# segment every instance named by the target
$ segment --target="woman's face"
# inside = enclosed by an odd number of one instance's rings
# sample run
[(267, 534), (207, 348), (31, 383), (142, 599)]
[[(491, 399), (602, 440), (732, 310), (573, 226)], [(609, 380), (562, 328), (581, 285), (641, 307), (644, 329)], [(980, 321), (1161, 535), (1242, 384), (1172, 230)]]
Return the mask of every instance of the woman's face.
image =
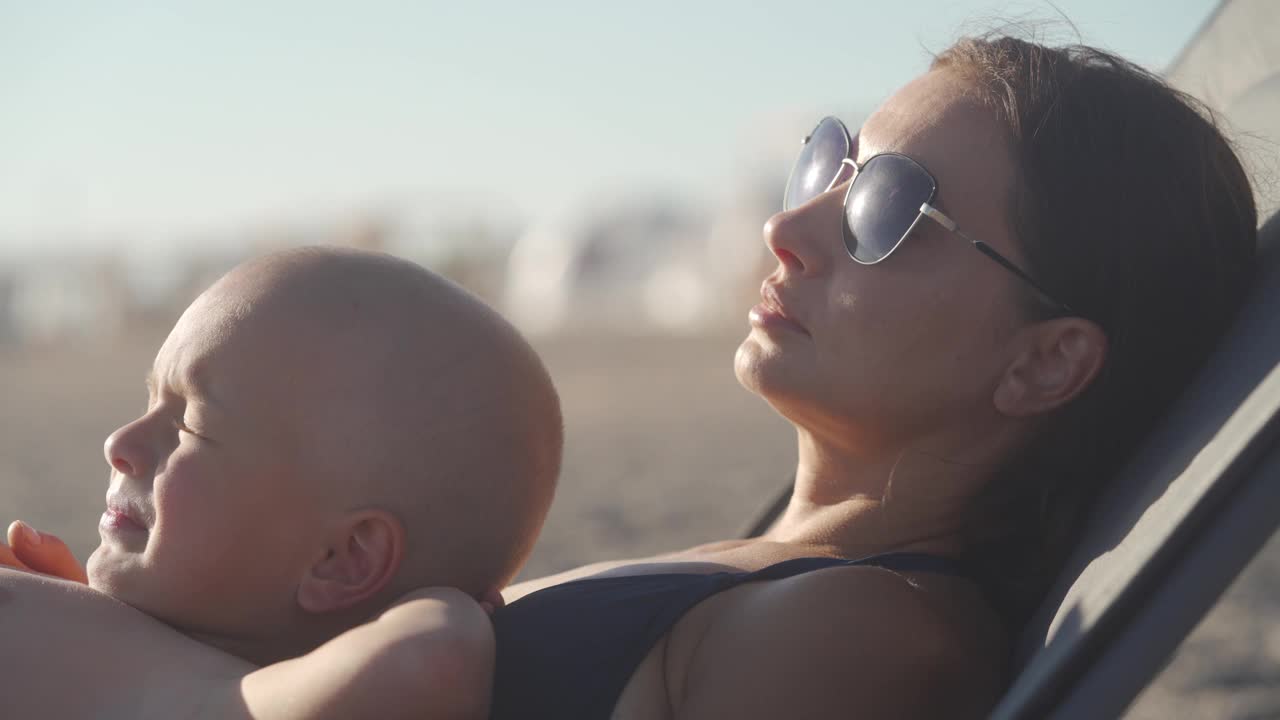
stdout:
[[(925, 218), (884, 262), (867, 266), (851, 260), (843, 244), (841, 218), (847, 180), (804, 205), (772, 216), (764, 228), (764, 240), (779, 262), (762, 287), (763, 303), (751, 312), (751, 331), (736, 353), (737, 378), (799, 426), (860, 452), (916, 444), (932, 436), (963, 430), (995, 416), (991, 395), (1010, 357), (1009, 341), (1020, 324), (1019, 303), (1026, 301), (1019, 281), (960, 237)], [(1014, 172), (1007, 142), (991, 113), (965, 96), (965, 80), (950, 71), (933, 71), (904, 86), (865, 122), (854, 141), (858, 163), (884, 151), (906, 154), (925, 166), (938, 181), (934, 204), (970, 236), (981, 240), (1024, 268), (1026, 260), (1014, 244), (1007, 218)]]

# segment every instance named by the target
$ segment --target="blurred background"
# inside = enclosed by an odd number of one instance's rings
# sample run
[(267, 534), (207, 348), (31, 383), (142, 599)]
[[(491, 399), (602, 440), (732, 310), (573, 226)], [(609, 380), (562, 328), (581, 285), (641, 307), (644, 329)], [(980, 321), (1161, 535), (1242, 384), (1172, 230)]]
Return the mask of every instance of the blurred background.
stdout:
[[(794, 437), (763, 403), (737, 388), (730, 363), (768, 263), (760, 226), (776, 210), (798, 142), (822, 114), (837, 114), (853, 126), (960, 34), (1014, 20), (1048, 21), (1045, 37), (1103, 46), (1170, 77), (1234, 117), (1280, 117), (1277, 107), (1219, 94), (1223, 78), (1202, 73), (1187, 45), (1226, 13), (1215, 0), (920, 1), (598, 2), (34, 2), (0, 1), (0, 519), (21, 517), (67, 538), (82, 558), (94, 547), (107, 477), (100, 442), (146, 403), (142, 379), (158, 345), (186, 304), (216, 277), (247, 256), (300, 244), (331, 243), (390, 251), (448, 275), (501, 309), (534, 339), (562, 392), (568, 433), (565, 471), (555, 508), (526, 576), (597, 560), (657, 552), (733, 535), (794, 470)], [(1132, 717), (1280, 717), (1280, 547), (1273, 541), (1130, 712)], [(1251, 161), (1265, 180), (1269, 154)]]

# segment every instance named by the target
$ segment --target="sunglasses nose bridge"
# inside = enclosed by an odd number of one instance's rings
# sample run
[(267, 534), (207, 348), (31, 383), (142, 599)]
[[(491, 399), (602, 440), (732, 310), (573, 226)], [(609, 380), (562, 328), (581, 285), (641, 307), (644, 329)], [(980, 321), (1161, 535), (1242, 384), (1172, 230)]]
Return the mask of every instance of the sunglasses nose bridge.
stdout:
[[(825, 183), (812, 190), (810, 194), (793, 201), (789, 192), (784, 195), (783, 211), (790, 211), (809, 203), (855, 177), (858, 173), (859, 169), (855, 161), (847, 158), (842, 160), (836, 168), (835, 172)], [(795, 177), (788, 182), (795, 182)]]

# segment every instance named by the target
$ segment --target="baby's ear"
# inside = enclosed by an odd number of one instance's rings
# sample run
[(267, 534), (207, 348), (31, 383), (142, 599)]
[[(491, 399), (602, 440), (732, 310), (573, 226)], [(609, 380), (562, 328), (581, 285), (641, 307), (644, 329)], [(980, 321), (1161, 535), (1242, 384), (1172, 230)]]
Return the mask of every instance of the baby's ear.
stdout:
[(326, 554), (315, 561), (303, 577), (297, 591), (297, 600), (301, 608), (311, 613), (325, 613), (343, 610), (369, 599), (390, 584), (400, 566), (405, 546), (405, 531), (395, 515), (379, 510), (365, 510), (348, 516), (335, 534)]

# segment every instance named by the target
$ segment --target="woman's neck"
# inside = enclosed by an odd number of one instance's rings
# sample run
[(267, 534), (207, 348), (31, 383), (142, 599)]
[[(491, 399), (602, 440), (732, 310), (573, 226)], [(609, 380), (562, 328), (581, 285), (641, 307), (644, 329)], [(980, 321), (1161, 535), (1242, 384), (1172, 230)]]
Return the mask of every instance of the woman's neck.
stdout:
[[(987, 459), (996, 448), (966, 447), (965, 451), (898, 448), (879, 453), (864, 453), (833, 445), (801, 429), (795, 485), (790, 504), (764, 539), (824, 548), (833, 553), (849, 557), (904, 550), (957, 554), (965, 550), (964, 532), (973, 499), (995, 465)], [(933, 442), (930, 447), (947, 448), (949, 443)]]

